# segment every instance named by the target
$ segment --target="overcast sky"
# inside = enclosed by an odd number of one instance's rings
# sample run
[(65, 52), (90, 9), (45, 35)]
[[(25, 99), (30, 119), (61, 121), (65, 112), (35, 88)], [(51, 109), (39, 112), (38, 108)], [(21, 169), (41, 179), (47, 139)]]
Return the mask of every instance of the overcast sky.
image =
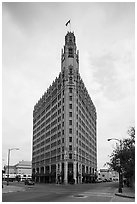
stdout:
[(105, 162), (109, 161), (109, 156), (116, 144), (115, 141), (107, 142), (107, 138), (116, 138), (121, 139), (127, 136), (127, 129), (135, 124), (134, 91), (135, 74), (134, 55), (134, 31), (135, 27), (134, 10), (134, 3), (59, 3), (3, 3), (2, 10), (2, 91), (2, 128), (2, 154), (3, 164), (7, 164), (7, 158), (8, 148), (16, 147), (21, 149), (18, 151), (12, 151), (11, 154), (10, 164), (15, 164), (21, 160), (31, 160), (32, 156), (33, 112), (34, 106), (49, 86), (58, 75), (61, 70), (61, 48), (63, 48), (67, 31), (65, 24), (71, 18), (71, 30), (75, 33), (77, 48), (80, 53), (80, 74), (96, 107), (97, 113), (97, 142), (98, 168), (102, 168)]

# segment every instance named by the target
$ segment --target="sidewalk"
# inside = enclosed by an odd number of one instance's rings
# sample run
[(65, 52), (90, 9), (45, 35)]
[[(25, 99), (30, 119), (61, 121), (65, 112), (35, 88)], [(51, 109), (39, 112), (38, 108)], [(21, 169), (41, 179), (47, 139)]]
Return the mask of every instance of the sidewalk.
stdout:
[(135, 190), (129, 187), (125, 187), (123, 188), (122, 189), (122, 193), (119, 193), (117, 189), (117, 192), (114, 194), (117, 196), (128, 198), (132, 198), (135, 199)]
[(3, 185), (2, 192), (3, 193), (17, 192), (21, 191), (25, 191), (25, 188), (24, 187), (20, 187), (11, 185), (7, 186), (8, 185)]

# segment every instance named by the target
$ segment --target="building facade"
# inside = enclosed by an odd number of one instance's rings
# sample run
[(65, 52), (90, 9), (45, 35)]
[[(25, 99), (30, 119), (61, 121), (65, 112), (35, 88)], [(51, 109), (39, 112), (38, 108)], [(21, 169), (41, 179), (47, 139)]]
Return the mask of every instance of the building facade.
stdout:
[(72, 180), (76, 183), (87, 182), (91, 182), (97, 168), (97, 151), (96, 122), (97, 118), (96, 113), (96, 109), (90, 97), (79, 72), (79, 53), (77, 49), (75, 37), (73, 32), (68, 32), (65, 37), (65, 45), (62, 50), (61, 59), (61, 71), (59, 75), (47, 90), (34, 107), (33, 114), (33, 135), (32, 168), (32, 175), (36, 182), (42, 182), (46, 183), (57, 182), (70, 183)]
[(32, 172), (32, 162), (28, 161), (25, 161), (23, 160), (19, 162), (19, 163), (15, 165), (16, 169), (16, 173), (20, 178), (22, 180), (29, 178), (31, 178)]
[(119, 173), (113, 170), (107, 169), (100, 169), (98, 172), (98, 179), (101, 179), (102, 181), (106, 180), (107, 182), (109, 180), (114, 181), (118, 181), (119, 179)]

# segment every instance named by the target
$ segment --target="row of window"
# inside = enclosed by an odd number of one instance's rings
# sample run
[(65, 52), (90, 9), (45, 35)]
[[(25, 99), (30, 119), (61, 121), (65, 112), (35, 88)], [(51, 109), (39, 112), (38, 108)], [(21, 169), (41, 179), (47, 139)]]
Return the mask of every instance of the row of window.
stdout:
[[(86, 105), (88, 104), (84, 102), (81, 95), (79, 94), (77, 99), (77, 103), (79, 106), (79, 108), (81, 108), (84, 115), (85, 115), (91, 125), (92, 121), (96, 120), (94, 118), (94, 116), (93, 118), (90, 108)], [(79, 103), (78, 101), (79, 98)]]
[[(53, 92), (54, 93), (51, 99), (51, 96), (50, 96), (46, 99), (46, 104), (48, 104), (51, 101), (51, 103), (46, 107), (46, 110), (43, 110), (42, 113), (39, 114), (36, 118), (34, 117), (33, 124), (35, 124), (45, 113), (48, 112), (49, 109), (55, 105), (55, 103), (57, 103), (57, 99), (58, 99), (58, 102), (61, 99), (61, 93), (58, 94), (58, 97), (54, 98), (56, 94), (57, 95), (57, 89), (55, 90), (55, 92)], [(64, 95), (64, 90), (62, 91), (62, 96)], [(54, 98), (53, 100), (51, 101), (52, 98)], [(63, 99), (64, 102), (64, 99)], [(60, 102), (59, 103), (60, 103)], [(35, 115), (34, 116), (35, 116)]]
[[(40, 154), (43, 152), (48, 151), (50, 149), (51, 149), (51, 152), (57, 153), (61, 151), (61, 148), (63, 153), (64, 151), (64, 146), (60, 147), (57, 148), (57, 147), (57, 146), (61, 144), (61, 140), (57, 140), (59, 141), (56, 141), (50, 144), (43, 147), (42, 148), (40, 144), (40, 147), (39, 145), (40, 149), (36, 149), (38, 148), (38, 144), (37, 147), (33, 149), (33, 156)], [(93, 151), (93, 149), (89, 149), (89, 151), (87, 152), (82, 149), (77, 147), (77, 151), (79, 154), (79, 156), (83, 156), (91, 160), (93, 156), (94, 157), (95, 156), (96, 158), (96, 151)], [(45, 155), (45, 157), (49, 157), (48, 156), (50, 157), (50, 152), (46, 152)], [(72, 145), (69, 145), (69, 149), (67, 150), (71, 151), (73, 150)], [(72, 138), (70, 137), (71, 140), (69, 141), (72, 142)], [(53, 151), (52, 148), (53, 148), (56, 147), (56, 148), (57, 149), (53, 149)], [(63, 141), (64, 144), (64, 139)], [(65, 138), (61, 138), (63, 139)], [(48, 140), (47, 142), (49, 142)]]
[[(69, 155), (60, 154), (59, 152), (59, 155), (55, 155), (53, 154), (50, 158), (50, 154), (49, 156), (48, 154), (46, 158), (43, 153), (43, 155), (38, 155), (40, 156), (33, 157), (33, 164), (37, 162), (38, 161), (44, 160), (47, 164), (48, 163), (55, 161), (54, 162), (58, 161), (59, 157), (61, 161), (62, 160), (69, 159), (73, 159), (75, 158), (73, 154), (71, 153), (67, 154)], [(93, 157), (92, 156), (91, 160), (84, 158), (86, 157), (80, 156), (78, 156), (80, 157), (76, 159), (80, 161), (80, 162), (87, 163), (90, 165), (94, 163), (94, 164), (96, 163), (96, 159)]]
[[(79, 131), (79, 137), (80, 139), (77, 138), (76, 143), (77, 141), (78, 146), (79, 145), (87, 151), (91, 151), (91, 149), (96, 150), (96, 142), (92, 141), (92, 143), (87, 140)], [(51, 137), (51, 141), (50, 139), (50, 138), (47, 138), (44, 142), (44, 136), (43, 134), (43, 138), (39, 138), (37, 140), (33, 141), (33, 143), (34, 147), (38, 148), (43, 145), (49, 143), (49, 142), (56, 139), (58, 135), (58, 139), (61, 135), (61, 132), (57, 132), (59, 133), (55, 134)], [(72, 128), (69, 128), (69, 133), (72, 134)], [(72, 142), (72, 137), (69, 137), (69, 142)], [(50, 136), (50, 131), (46, 133), (48, 137), (49, 136)], [(53, 132), (57, 130), (57, 128), (54, 129), (53, 127), (52, 132)], [(64, 135), (64, 130), (62, 130), (62, 135)], [(64, 138), (62, 138), (62, 143), (64, 143)], [(70, 124), (72, 124), (72, 122), (70, 119)], [(37, 143), (40, 142), (39, 144)], [(37, 144), (36, 146), (34, 145)], [(42, 140), (43, 139), (43, 142)]]
[[(57, 112), (56, 112), (52, 114), (51, 117), (48, 118), (48, 116), (46, 121), (45, 123), (47, 124), (51, 122), (56, 116), (57, 118)], [(36, 124), (33, 128), (33, 135), (35, 135), (37, 131), (38, 132), (41, 128), (42, 123), (41, 125), (37, 127)], [(58, 117), (58, 122), (61, 121), (61, 116)], [(61, 109), (58, 110), (58, 116), (61, 112)], [(51, 126), (52, 128), (52, 125), (55, 125), (57, 122), (57, 120), (55, 124), (55, 120), (53, 124), (52, 123)], [(64, 112), (62, 115), (62, 119), (64, 119)], [(49, 114), (47, 115), (50, 116), (50, 113), (48, 112)], [(62, 108), (64, 111), (64, 106)], [(44, 122), (43, 125), (44, 127)], [(40, 125), (40, 122), (39, 123)]]
[[(46, 113), (46, 118), (48, 118), (46, 121), (46, 124), (51, 120), (57, 116), (57, 112), (56, 111), (53, 115), (53, 112), (57, 109), (57, 105), (54, 106), (51, 110), (52, 111), (47, 112), (50, 108), (50, 104), (46, 109), (47, 115)], [(43, 123), (44, 118), (45, 120), (45, 115), (42, 119), (37, 122), (38, 123), (34, 125), (33, 128), (34, 130), (42, 121)], [(54, 102), (53, 105), (57, 102), (57, 98), (55, 98), (53, 102)], [(69, 104), (69, 108), (72, 109), (72, 104)], [(52, 113), (52, 115), (50, 119), (47, 117)], [(69, 96), (70, 100), (71, 102), (72, 100), (72, 96)], [(61, 100), (58, 104), (58, 108), (61, 104)], [(64, 106), (62, 106), (62, 110), (64, 111)], [(62, 100), (63, 104), (64, 102), (64, 97)], [(58, 112), (59, 115), (61, 111), (60, 109), (60, 112)]]
[[(49, 138), (44, 141), (44, 139), (41, 143), (41, 138), (39, 138), (35, 141), (33, 141), (33, 151), (34, 151), (39, 148), (41, 148), (41, 146), (45, 145), (56, 139), (57, 139), (57, 135), (59, 139), (60, 135), (61, 137), (61, 132), (58, 132), (58, 134), (54, 134), (51, 138), (52, 139)], [(51, 143), (51, 146), (49, 145), (45, 147), (46, 150), (53, 147), (61, 144), (62, 143), (63, 145), (64, 141), (64, 137), (63, 137), (60, 142), (55, 141), (54, 143)], [(72, 142), (72, 137), (69, 137), (69, 142)], [(64, 134), (64, 129), (63, 132)]]

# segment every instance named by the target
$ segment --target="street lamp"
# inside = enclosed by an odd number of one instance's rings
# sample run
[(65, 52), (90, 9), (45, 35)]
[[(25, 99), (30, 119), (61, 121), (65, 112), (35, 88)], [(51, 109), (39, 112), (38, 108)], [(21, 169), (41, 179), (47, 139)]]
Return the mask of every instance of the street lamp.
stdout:
[(8, 149), (8, 168), (7, 181), (7, 185), (9, 185), (9, 169), (10, 157), (10, 151), (15, 150), (19, 150), (19, 148), (10, 148), (12, 149)]
[[(119, 188), (118, 191), (119, 193), (122, 193), (122, 174), (121, 174), (121, 160), (120, 160), (120, 168), (119, 168)], [(122, 141), (120, 139), (117, 139), (117, 138), (109, 138), (109, 139), (107, 139), (107, 141), (116, 140), (120, 143), (120, 151), (122, 151)], [(119, 158), (119, 159), (121, 159)]]

